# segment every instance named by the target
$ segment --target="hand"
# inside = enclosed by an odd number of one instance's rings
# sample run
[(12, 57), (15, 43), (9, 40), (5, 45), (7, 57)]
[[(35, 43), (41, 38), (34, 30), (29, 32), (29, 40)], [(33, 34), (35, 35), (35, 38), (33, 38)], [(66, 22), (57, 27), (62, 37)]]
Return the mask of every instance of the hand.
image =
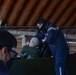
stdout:
[(25, 44), (27, 47), (29, 44), (28, 40)]
[(43, 44), (46, 40), (46, 36), (44, 39), (42, 39)]

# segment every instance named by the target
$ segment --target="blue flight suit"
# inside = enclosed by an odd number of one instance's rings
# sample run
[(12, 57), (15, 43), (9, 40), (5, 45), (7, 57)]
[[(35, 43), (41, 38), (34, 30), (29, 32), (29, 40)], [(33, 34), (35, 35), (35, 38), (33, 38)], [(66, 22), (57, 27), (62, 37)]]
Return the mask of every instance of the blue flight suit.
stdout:
[(0, 75), (10, 75), (8, 73), (8, 69), (4, 62), (0, 60)]
[(52, 53), (55, 57), (55, 67), (56, 75), (68, 75), (67, 71), (66, 66), (67, 57), (69, 53), (69, 48), (66, 40), (60, 28), (50, 22), (47, 22), (45, 28), (37, 33), (36, 38), (37, 36), (39, 40), (41, 40), (45, 38), (46, 36), (46, 42), (48, 45)]

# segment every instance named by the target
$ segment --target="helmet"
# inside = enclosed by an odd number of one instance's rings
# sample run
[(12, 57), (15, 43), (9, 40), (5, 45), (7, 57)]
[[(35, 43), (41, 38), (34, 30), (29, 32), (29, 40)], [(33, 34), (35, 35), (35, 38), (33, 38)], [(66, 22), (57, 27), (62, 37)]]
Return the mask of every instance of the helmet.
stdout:
[(33, 39), (32, 37), (30, 41), (32, 41), (34, 45), (34, 47), (39, 45), (39, 41), (37, 37), (33, 37)]

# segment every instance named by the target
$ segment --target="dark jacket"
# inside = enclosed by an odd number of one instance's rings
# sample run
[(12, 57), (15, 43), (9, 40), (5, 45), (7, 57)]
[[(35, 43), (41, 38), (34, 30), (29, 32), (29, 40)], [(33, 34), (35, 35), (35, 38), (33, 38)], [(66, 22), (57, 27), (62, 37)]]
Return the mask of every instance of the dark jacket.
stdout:
[(27, 55), (29, 55), (33, 58), (38, 58), (39, 56), (39, 52), (40, 52), (38, 48), (39, 47), (35, 47), (23, 46), (22, 49), (21, 54), (23, 54), (27, 53)]
[(0, 75), (10, 75), (8, 73), (8, 69), (4, 62), (0, 60)]
[(36, 36), (37, 38), (38, 36), (39, 40), (41, 40), (46, 37), (46, 42), (48, 45), (53, 54), (55, 55), (56, 52), (60, 50), (69, 51), (69, 48), (66, 40), (60, 28), (50, 22), (47, 22), (46, 27), (45, 25), (45, 29), (43, 29), (43, 30), (38, 32)]

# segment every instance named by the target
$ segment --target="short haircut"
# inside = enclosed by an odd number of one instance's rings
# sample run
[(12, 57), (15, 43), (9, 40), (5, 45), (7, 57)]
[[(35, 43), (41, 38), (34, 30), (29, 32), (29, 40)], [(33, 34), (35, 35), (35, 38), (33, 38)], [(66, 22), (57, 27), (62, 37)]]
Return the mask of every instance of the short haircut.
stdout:
[(40, 23), (46, 24), (46, 20), (40, 17), (37, 21), (37, 24), (42, 24)]
[(4, 29), (0, 29), (0, 49), (4, 47), (7, 47), (9, 52), (10, 50), (11, 52), (12, 48), (16, 48), (17, 44), (17, 40), (16, 39), (13, 35), (14, 34), (12, 34), (8, 31)]

